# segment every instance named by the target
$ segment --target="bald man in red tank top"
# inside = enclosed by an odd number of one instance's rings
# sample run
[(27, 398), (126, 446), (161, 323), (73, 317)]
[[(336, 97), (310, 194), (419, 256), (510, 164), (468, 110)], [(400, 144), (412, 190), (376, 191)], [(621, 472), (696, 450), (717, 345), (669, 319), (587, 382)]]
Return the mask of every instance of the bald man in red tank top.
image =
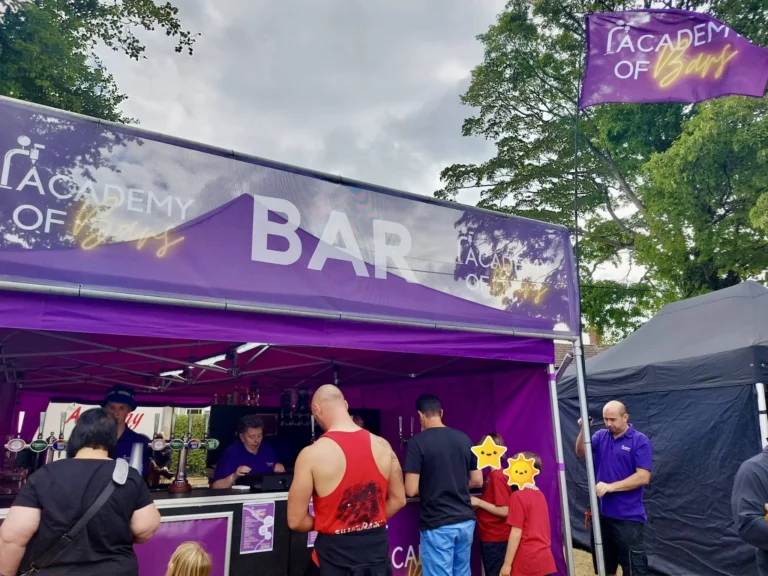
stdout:
[[(391, 576), (392, 570), (388, 555), (387, 521), (406, 504), (402, 472), (397, 457), (387, 441), (362, 429), (353, 422), (341, 390), (332, 385), (324, 385), (317, 390), (312, 399), (312, 413), (325, 432), (314, 444), (302, 450), (297, 459), (287, 505), (288, 524), (292, 530), (303, 532), (318, 531), (313, 559), (321, 576)], [(314, 506), (314, 519), (308, 512), (310, 497)]]

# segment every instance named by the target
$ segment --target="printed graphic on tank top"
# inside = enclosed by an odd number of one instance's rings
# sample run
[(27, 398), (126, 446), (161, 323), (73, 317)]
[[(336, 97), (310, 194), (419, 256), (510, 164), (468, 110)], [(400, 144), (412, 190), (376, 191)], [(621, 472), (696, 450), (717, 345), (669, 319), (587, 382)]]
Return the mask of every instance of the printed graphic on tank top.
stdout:
[[(329, 494), (323, 497), (313, 494), (315, 521), (314, 529), (319, 533), (312, 559), (319, 565), (322, 561), (353, 562), (358, 565), (373, 565), (388, 560), (388, 549), (386, 527), (386, 497), (388, 482), (379, 469), (372, 452), (370, 433), (364, 430), (353, 432), (327, 432), (322, 437), (334, 441), (343, 451), (347, 463), (344, 475), (338, 486)], [(362, 548), (358, 538), (343, 538), (369, 530), (372, 542)]]

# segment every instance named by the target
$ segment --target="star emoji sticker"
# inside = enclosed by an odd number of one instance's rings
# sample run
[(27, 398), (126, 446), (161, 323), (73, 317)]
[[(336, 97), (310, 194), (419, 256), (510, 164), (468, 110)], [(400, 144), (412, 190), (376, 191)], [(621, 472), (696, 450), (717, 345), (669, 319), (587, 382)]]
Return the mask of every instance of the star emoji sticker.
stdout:
[(483, 468), (490, 467), (495, 470), (501, 469), (501, 459), (507, 448), (496, 444), (490, 436), (486, 436), (482, 444), (471, 448), (472, 452), (475, 454), (478, 460), (478, 469), (482, 470)]

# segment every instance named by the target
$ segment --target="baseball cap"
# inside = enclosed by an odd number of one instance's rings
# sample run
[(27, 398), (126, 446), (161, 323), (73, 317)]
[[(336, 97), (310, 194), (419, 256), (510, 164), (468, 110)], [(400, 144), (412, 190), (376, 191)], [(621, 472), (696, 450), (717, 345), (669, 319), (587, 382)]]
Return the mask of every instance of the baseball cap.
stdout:
[(110, 403), (119, 403), (127, 405), (133, 410), (135, 410), (137, 406), (132, 390), (127, 387), (118, 385), (110, 389), (102, 403), (102, 407), (104, 407)]

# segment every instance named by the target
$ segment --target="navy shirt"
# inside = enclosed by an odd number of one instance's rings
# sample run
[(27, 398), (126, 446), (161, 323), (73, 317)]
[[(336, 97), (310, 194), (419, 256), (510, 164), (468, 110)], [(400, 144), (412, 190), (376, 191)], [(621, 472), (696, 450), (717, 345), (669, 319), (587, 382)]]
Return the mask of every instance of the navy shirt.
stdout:
[[(592, 436), (592, 444), (596, 478), (596, 482), (612, 483), (624, 480), (633, 474), (639, 469), (652, 470), (652, 448), (649, 439), (630, 424), (624, 434), (615, 439), (607, 428), (600, 430)], [(641, 522), (646, 522), (647, 518), (643, 503), (644, 486), (632, 490), (606, 494), (600, 501), (600, 514), (614, 519)]]
[(262, 442), (256, 455), (249, 452), (241, 441), (238, 439), (224, 451), (217, 464), (213, 480), (216, 481), (226, 477), (232, 474), (241, 466), (246, 466), (252, 469), (250, 474), (265, 474), (272, 473), (275, 465), (277, 462), (274, 450), (268, 445)]
[(131, 454), (134, 444), (139, 443), (143, 445), (143, 464), (142, 475), (146, 477), (150, 471), (150, 454), (151, 450), (149, 446), (150, 440), (145, 436), (137, 433), (126, 426), (125, 430), (118, 440), (112, 457), (116, 459), (121, 457), (130, 463)]
[(768, 576), (768, 521), (766, 517), (765, 505), (768, 501), (768, 449), (743, 463), (738, 470), (734, 482), (731, 501), (735, 526), (741, 539), (757, 548), (756, 553), (758, 572), (761, 576)]

